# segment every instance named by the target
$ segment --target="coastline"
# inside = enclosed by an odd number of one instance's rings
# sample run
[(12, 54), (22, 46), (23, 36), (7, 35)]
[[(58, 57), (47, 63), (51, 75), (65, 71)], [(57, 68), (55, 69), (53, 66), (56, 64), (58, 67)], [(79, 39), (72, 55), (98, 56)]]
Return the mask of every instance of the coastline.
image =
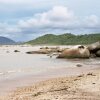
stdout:
[(0, 99), (1, 100), (21, 100), (19, 99), (24, 100), (57, 100), (55, 99), (60, 100), (99, 100), (100, 96), (100, 68), (96, 68), (98, 69), (89, 70), (91, 71), (84, 72), (78, 75), (71, 76), (55, 77), (45, 79), (35, 83), (32, 85), (25, 86), (17, 88), (17, 89), (12, 91), (8, 96), (2, 96)]
[[(62, 60), (54, 58), (50, 58), (45, 55), (28, 55), (24, 53), (30, 50), (36, 50), (41, 47), (39, 46), (34, 47), (28, 46), (30, 47), (14, 46), (7, 46), (9, 47), (3, 46), (5, 47), (0, 47), (0, 66), (2, 70), (3, 66), (5, 67), (3, 68), (12, 69), (10, 70), (6, 70), (10, 73), (5, 74), (0, 76), (0, 100), (41, 100), (42, 96), (44, 97), (43, 100), (45, 100), (45, 98), (46, 96), (46, 100), (56, 100), (54, 96), (52, 96), (52, 94), (49, 95), (44, 92), (44, 88), (43, 88), (44, 86), (46, 91), (47, 90), (49, 91), (48, 93), (51, 91), (55, 91), (53, 90), (51, 89), (50, 91), (48, 89), (48, 86), (52, 87), (58, 85), (58, 86), (55, 90), (58, 90), (54, 92), (58, 92), (58, 91), (63, 92), (63, 83), (65, 83), (68, 85), (64, 85), (67, 87), (71, 85), (71, 84), (74, 84), (73, 81), (71, 82), (72, 79), (77, 80), (77, 78), (82, 81), (84, 82), (86, 81), (87, 83), (87, 77), (90, 76), (88, 77), (92, 76), (92, 74), (90, 75), (86, 75), (89, 73), (99, 73), (95, 75), (99, 78), (95, 79), (100, 83), (99, 79), (100, 63), (100, 59), (68, 59)], [(19, 72), (16, 73), (16, 71), (14, 72), (12, 68), (17, 68)], [(39, 95), (41, 97), (36, 96), (29, 97), (31, 96), (29, 95), (36, 95), (39, 93), (40, 93)], [(21, 52), (17, 53), (14, 53), (14, 50), (18, 50)], [(59, 96), (57, 96), (58, 100), (67, 100), (65, 99), (58, 99), (61, 97), (61, 94), (59, 98)], [(16, 65), (18, 66), (10, 67), (7, 65)], [(75, 81), (75, 84), (81, 84), (77, 81)], [(43, 90), (43, 94), (41, 94), (41, 88)], [(23, 69), (22, 71), (18, 69), (18, 68), (22, 68)], [(60, 91), (59, 89), (60, 85), (62, 89)], [(77, 66), (78, 64), (82, 66), (79, 67)], [(34, 87), (34, 85), (37, 89), (36, 91)], [(84, 84), (82, 82), (83, 86), (81, 87), (84, 87)], [(37, 67), (37, 69), (33, 69), (36, 67)], [(76, 90), (73, 90), (71, 87), (72, 91), (74, 91)], [(66, 79), (67, 81), (68, 79), (68, 84), (67, 83)], [(27, 65), (26, 67), (23, 65)], [(26, 98), (26, 94), (28, 94), (27, 96)], [(98, 87), (99, 89), (99, 86), (95, 86)], [(8, 50), (9, 52), (9, 53), (7, 52)], [(36, 60), (36, 61), (33, 60), (37, 59)], [(36, 65), (39, 64), (39, 66)], [(91, 79), (88, 80), (91, 81)], [(75, 85), (71, 86), (73, 87)], [(6, 60), (6, 63), (4, 63), (5, 62)], [(30, 65), (29, 67), (27, 66)], [(57, 84), (60, 83), (62, 84)], [(85, 99), (80, 99), (83, 100)], [(98, 100), (100, 99), (95, 99)], [(39, 73), (38, 71), (39, 69)], [(36, 74), (35, 72), (36, 70)], [(77, 76), (81, 76), (79, 77)], [(20, 89), (20, 93), (19, 91)], [(33, 92), (34, 90), (34, 94)], [(73, 98), (72, 100), (74, 100)], [(77, 98), (76, 100), (78, 100)], [(89, 100), (88, 98), (87, 100)], [(93, 100), (95, 100), (94, 98)], [(5, 59), (2, 59), (3, 58)], [(2, 62), (3, 60), (3, 63)], [(39, 62), (36, 62), (37, 61)], [(47, 70), (44, 70), (45, 69)], [(84, 81), (83, 80), (84, 78)], [(52, 83), (54, 84), (51, 84)], [(45, 85), (42, 85), (43, 84)], [(66, 90), (65, 91), (66, 93)], [(71, 95), (72, 97), (72, 94)]]

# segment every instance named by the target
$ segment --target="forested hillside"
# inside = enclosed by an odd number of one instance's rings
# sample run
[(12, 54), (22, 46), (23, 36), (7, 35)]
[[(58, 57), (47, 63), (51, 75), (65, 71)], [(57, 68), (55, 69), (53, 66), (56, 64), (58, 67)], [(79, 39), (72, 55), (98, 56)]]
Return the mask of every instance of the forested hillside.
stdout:
[(98, 41), (100, 41), (100, 33), (96, 34), (90, 34), (80, 35), (76, 35), (68, 33), (60, 35), (48, 34), (47, 34), (43, 36), (37, 38), (26, 43), (29, 43), (27, 44), (38, 45), (42, 44), (57, 45), (66, 45), (81, 44), (88, 44)]

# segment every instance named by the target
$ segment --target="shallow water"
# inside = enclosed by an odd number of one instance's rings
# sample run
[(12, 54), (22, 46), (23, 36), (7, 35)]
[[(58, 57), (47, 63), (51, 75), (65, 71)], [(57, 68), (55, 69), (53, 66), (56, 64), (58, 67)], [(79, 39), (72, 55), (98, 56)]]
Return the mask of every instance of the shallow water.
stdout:
[(75, 66), (75, 62), (65, 61), (67, 60), (61, 59), (56, 59), (56, 57), (50, 58), (46, 55), (37, 55), (39, 54), (35, 55), (37, 54), (32, 55), (26, 54), (16, 53), (18, 54), (11, 54), (3, 55), (1, 60), (0, 61), (0, 76), (14, 74), (16, 73), (16, 75), (19, 74), (17, 75), (28, 74), (28, 73), (31, 74), (29, 73), (36, 74), (41, 73), (41, 72), (50, 70), (51, 69), (61, 68), (66, 67), (71, 67)]
[[(84, 66), (90, 67), (94, 67), (94, 65), (99, 66), (100, 64), (100, 58), (92, 59), (57, 59), (56, 57), (50, 58), (49, 56), (40, 54), (26, 54), (25, 52), (29, 50), (36, 50), (36, 47), (8, 47), (2, 48), (1, 46), (0, 51), (0, 79), (4, 78), (5, 76), (8, 77), (15, 77), (27, 74), (32, 74), (36, 75), (41, 73), (46, 72), (53, 69), (63, 68), (72, 67), (76, 67), (77, 64), (86, 65)], [(21, 51), (17, 53), (13, 52), (16, 48), (18, 50)], [(9, 53), (5, 52), (8, 51), (9, 51)]]

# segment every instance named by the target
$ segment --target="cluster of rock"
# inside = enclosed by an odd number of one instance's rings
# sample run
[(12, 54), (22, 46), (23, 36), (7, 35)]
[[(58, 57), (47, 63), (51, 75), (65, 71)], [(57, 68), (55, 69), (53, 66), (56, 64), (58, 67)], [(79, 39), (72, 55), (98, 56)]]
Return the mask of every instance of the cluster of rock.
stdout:
[(90, 51), (91, 57), (100, 57), (100, 41), (95, 43), (94, 43), (88, 46), (88, 50)]
[(51, 54), (55, 53), (58, 54), (57, 58), (85, 58), (96, 57), (100, 57), (100, 41), (95, 43), (94, 43), (87, 46), (81, 45), (71, 46), (73, 47), (62, 49), (59, 47), (53, 47), (49, 48), (51, 47), (45, 47), (39, 49), (41, 50), (35, 51), (26, 52), (29, 54)]
[(30, 51), (25, 53), (30, 54), (49, 54), (57, 52), (56, 53), (58, 52), (62, 52), (64, 50), (58, 47), (42, 47), (44, 48), (40, 48), (40, 50), (36, 51)]
[(90, 57), (90, 53), (86, 46), (78, 45), (80, 46), (74, 46), (70, 48), (66, 49), (60, 54), (59, 54), (57, 58), (89, 58)]
[(80, 45), (78, 46), (74, 46), (68, 49), (66, 49), (57, 57), (60, 58), (85, 58), (96, 57), (100, 57), (100, 41), (95, 43), (94, 43), (87, 46)]

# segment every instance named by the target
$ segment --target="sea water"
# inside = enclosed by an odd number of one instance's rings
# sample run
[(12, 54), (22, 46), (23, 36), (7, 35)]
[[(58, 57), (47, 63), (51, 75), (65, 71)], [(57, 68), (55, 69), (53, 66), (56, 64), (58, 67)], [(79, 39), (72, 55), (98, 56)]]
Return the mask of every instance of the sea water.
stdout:
[[(76, 67), (77, 64), (81, 64), (86, 66), (87, 64), (87, 67), (91, 66), (93, 67), (95, 65), (100, 65), (100, 58), (92, 59), (57, 59), (56, 56), (55, 56), (51, 58), (45, 54), (26, 54), (27, 51), (32, 50), (36, 50), (40, 48), (38, 47), (21, 47), (17, 46), (19, 47), (1, 47), (0, 50), (0, 79), (1, 79), (8, 76), (10, 77), (19, 76), (27, 74), (32, 74), (36, 75), (41, 73), (46, 72), (50, 70), (61, 68), (74, 67)], [(14, 50), (16, 49), (20, 51), (20, 52), (15, 53)]]

